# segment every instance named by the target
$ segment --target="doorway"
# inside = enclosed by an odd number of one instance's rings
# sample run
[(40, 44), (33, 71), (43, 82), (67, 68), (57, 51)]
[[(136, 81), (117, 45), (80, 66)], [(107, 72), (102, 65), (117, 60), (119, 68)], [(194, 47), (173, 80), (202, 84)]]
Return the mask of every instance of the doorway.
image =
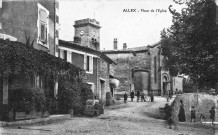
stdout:
[(103, 99), (104, 92), (105, 90), (105, 81), (100, 79), (100, 88), (99, 95), (99, 99)]
[(167, 93), (167, 89), (168, 85), (167, 78), (166, 76), (163, 76), (163, 95), (166, 95)]

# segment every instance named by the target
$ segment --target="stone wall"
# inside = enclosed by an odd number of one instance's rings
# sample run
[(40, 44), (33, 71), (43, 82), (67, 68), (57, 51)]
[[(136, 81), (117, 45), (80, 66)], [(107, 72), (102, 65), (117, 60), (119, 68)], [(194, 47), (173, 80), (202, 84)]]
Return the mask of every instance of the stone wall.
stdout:
[[(163, 62), (164, 57), (161, 54), (160, 44), (155, 46), (151, 48), (150, 49), (150, 79), (151, 91), (152, 89), (155, 95), (159, 95), (164, 96), (162, 95), (167, 94), (167, 91), (171, 89), (171, 78), (169, 74), (169, 71), (164, 69)], [(166, 92), (164, 92), (163, 88), (164, 86), (162, 85), (167, 85), (165, 89), (166, 89)], [(168, 83), (163, 84), (163, 82), (167, 82)]]
[(195, 107), (196, 115), (196, 121), (200, 121), (200, 115), (203, 114), (204, 114), (207, 120), (205, 121), (209, 121), (210, 119), (210, 115), (209, 111), (211, 108), (211, 107), (215, 106), (217, 100), (215, 96), (202, 93), (199, 93), (198, 95), (195, 93), (186, 93), (177, 96), (172, 104), (173, 116), (174, 120), (178, 121), (178, 117), (180, 102), (180, 100), (183, 100), (184, 106), (185, 111), (186, 121), (190, 122), (191, 114), (191, 106), (193, 106)]
[[(108, 63), (102, 59), (100, 58), (98, 58), (98, 68), (97, 77), (98, 75), (97, 80), (97, 86), (98, 92), (96, 92), (100, 95), (97, 95), (99, 99), (100, 98), (102, 99), (105, 104), (106, 102), (106, 93), (109, 92), (110, 92), (109, 77), (109, 65), (110, 67), (109, 63)], [(102, 90), (101, 84), (102, 86), (102, 82), (104, 84), (103, 88), (104, 87)]]
[(111, 65), (110, 67), (110, 71), (115, 77), (119, 79), (120, 83), (119, 87), (114, 91), (129, 91), (131, 90), (130, 85), (134, 86), (134, 78), (131, 77), (133, 77), (132, 74), (133, 69), (144, 69), (149, 70), (150, 66), (150, 56), (148, 52), (136, 52), (133, 56), (133, 53), (125, 54), (127, 53), (113, 54), (105, 54), (109, 57), (118, 64), (116, 65)]
[[(155, 91), (153, 92), (156, 93), (161, 90), (161, 88), (159, 84), (161, 83), (161, 78), (160, 65), (160, 61), (159, 48), (157, 47), (153, 47), (155, 48), (151, 48), (150, 51), (151, 58), (150, 61), (151, 59), (150, 72), (150, 76), (151, 90)], [(156, 61), (156, 65), (155, 67), (155, 63)]]

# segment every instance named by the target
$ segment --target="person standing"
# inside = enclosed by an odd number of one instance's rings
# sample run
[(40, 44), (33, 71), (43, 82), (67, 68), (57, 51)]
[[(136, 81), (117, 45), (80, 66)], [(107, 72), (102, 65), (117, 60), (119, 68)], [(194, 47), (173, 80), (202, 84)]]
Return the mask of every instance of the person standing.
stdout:
[(172, 95), (172, 91), (170, 89), (169, 94), (169, 98), (171, 101)]
[(210, 117), (212, 124), (214, 124), (215, 114), (215, 107), (212, 107), (210, 111), (209, 110), (210, 116)]
[(143, 102), (144, 101), (145, 103), (144, 93), (142, 91), (141, 96), (141, 102)]
[(152, 103), (154, 100), (153, 92), (151, 90), (150, 97)]
[(133, 90), (131, 93), (131, 100), (133, 103), (134, 95), (135, 94)]
[(196, 117), (195, 112), (196, 114), (195, 109), (195, 108), (196, 107), (192, 106), (191, 113), (191, 122), (194, 120), (195, 123)]
[(178, 118), (180, 122), (185, 122), (186, 121), (185, 114), (184, 105), (182, 100), (180, 100), (180, 107), (179, 111)]
[(137, 91), (137, 102), (139, 102), (139, 99), (140, 93), (141, 92)]
[(165, 116), (165, 120), (167, 120), (170, 116), (171, 118), (171, 108), (168, 103), (166, 103), (164, 108)]
[(176, 92), (175, 92), (177, 96), (178, 92), (178, 89), (176, 87)]
[(124, 98), (124, 103), (126, 103), (127, 99), (127, 95), (125, 91)]
[(172, 110), (168, 103), (166, 103), (164, 108), (165, 118), (166, 122), (164, 123), (169, 126), (170, 130), (172, 127), (172, 125), (174, 122), (172, 118)]

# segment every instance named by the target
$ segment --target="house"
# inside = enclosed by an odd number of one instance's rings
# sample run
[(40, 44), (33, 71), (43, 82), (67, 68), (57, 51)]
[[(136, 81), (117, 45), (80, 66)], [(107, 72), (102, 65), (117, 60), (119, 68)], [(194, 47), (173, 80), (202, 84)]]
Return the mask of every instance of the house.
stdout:
[[(116, 37), (114, 40), (114, 49), (112, 50), (105, 50), (101, 52), (103, 52), (110, 58), (118, 64), (110, 67), (114, 70), (114, 76), (115, 76), (120, 80), (120, 84), (118, 88), (115, 89), (118, 93), (122, 91), (140, 91), (146, 94), (147, 94), (151, 91), (156, 95), (160, 95), (162, 96), (167, 95), (170, 90), (174, 90), (174, 92), (177, 87), (178, 88), (182, 91), (183, 84), (180, 78), (181, 77), (172, 77), (169, 73), (169, 71), (163, 68), (163, 62), (164, 58), (161, 54), (161, 44), (160, 42), (155, 44), (146, 46), (131, 48), (127, 48), (127, 44), (125, 42), (123, 45), (123, 49), (119, 50), (117, 49), (117, 45), (118, 41)], [(173, 85), (172, 81), (176, 79), (176, 84)]]
[(110, 82), (110, 65), (115, 65), (116, 63), (112, 61), (109, 57), (107, 57), (104, 53), (100, 52), (100, 29), (101, 27), (99, 22), (94, 19), (86, 18), (88, 19), (76, 20), (74, 26), (75, 29), (74, 40), (73, 42), (68, 41), (68, 42), (60, 40), (59, 43), (59, 57), (66, 60), (71, 63), (85, 70), (86, 74), (86, 76), (84, 79), (91, 87), (95, 96), (99, 99), (103, 100), (104, 103), (106, 103), (106, 94), (110, 96), (108, 96), (109, 99), (113, 92), (111, 91), (112, 87), (112, 85)]
[(83, 46), (73, 43), (61, 40), (59, 42), (59, 57), (79, 67), (80, 68), (85, 70), (86, 74), (84, 80), (85, 82), (89, 84), (94, 94), (97, 98), (102, 100), (106, 103), (106, 93), (111, 91), (110, 90), (109, 74), (110, 72), (110, 64), (115, 64), (112, 60), (103, 53), (99, 51)]
[[(38, 50), (45, 52), (47, 54), (41, 53), (37, 53), (42, 55), (40, 57), (44, 56), (44, 62), (46, 63), (54, 57), (58, 57), (58, 53), (59, 25), (59, 16), (58, 18), (59, 5), (58, 1), (54, 0), (37, 0), (31, 1), (27, 0), (17, 1), (10, 1), (4, 0), (0, 2), (0, 39), (14, 41), (18, 42), (14, 42), (6, 43), (11, 44), (28, 45)], [(30, 88), (37, 88), (41, 89), (48, 95), (52, 98), (57, 99), (58, 91), (58, 85), (57, 78), (55, 75), (48, 72), (40, 72), (37, 70), (31, 70), (27, 78), (25, 74), (13, 74), (1, 76), (2, 84), (0, 89), (1, 93), (1, 98), (0, 110), (6, 110), (9, 103), (9, 93), (11, 89)], [(35, 52), (35, 54), (31, 54), (37, 59), (32, 59), (32, 61), (37, 61), (39, 57)], [(0, 112), (0, 118), (4, 118), (3, 114), (8, 113), (9, 112)], [(47, 56), (46, 54), (50, 55), (52, 56)], [(25, 53), (23, 55), (27, 56)]]

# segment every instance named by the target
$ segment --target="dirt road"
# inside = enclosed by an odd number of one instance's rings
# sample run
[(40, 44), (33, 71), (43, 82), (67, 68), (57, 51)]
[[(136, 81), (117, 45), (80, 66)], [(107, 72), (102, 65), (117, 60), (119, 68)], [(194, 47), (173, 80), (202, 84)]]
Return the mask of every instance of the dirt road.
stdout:
[(177, 126), (178, 128), (175, 130), (164, 127), (164, 121), (162, 120), (151, 117), (146, 114), (154, 115), (158, 114), (158, 108), (166, 103), (165, 99), (159, 97), (155, 97), (155, 102), (151, 103), (152, 102), (129, 102), (118, 105), (111, 106), (105, 109), (105, 114), (98, 117), (93, 118), (89, 118), (85, 117), (84, 118), (76, 117), (69, 120), (61, 121), (55, 123), (45, 124), (41, 124), (30, 126), (26, 126), (20, 127), (24, 129), (20, 129), (8, 128), (1, 129), (2, 133), (11, 133), (10, 135), (14, 133), (21, 135), (34, 135), (32, 134), (41, 135), (49, 135), (47, 134), (56, 135), (70, 135), (79, 134), (102, 135), (160, 135), (213, 135), (215, 134), (212, 126), (208, 126), (196, 124), (192, 124), (178, 123)]

